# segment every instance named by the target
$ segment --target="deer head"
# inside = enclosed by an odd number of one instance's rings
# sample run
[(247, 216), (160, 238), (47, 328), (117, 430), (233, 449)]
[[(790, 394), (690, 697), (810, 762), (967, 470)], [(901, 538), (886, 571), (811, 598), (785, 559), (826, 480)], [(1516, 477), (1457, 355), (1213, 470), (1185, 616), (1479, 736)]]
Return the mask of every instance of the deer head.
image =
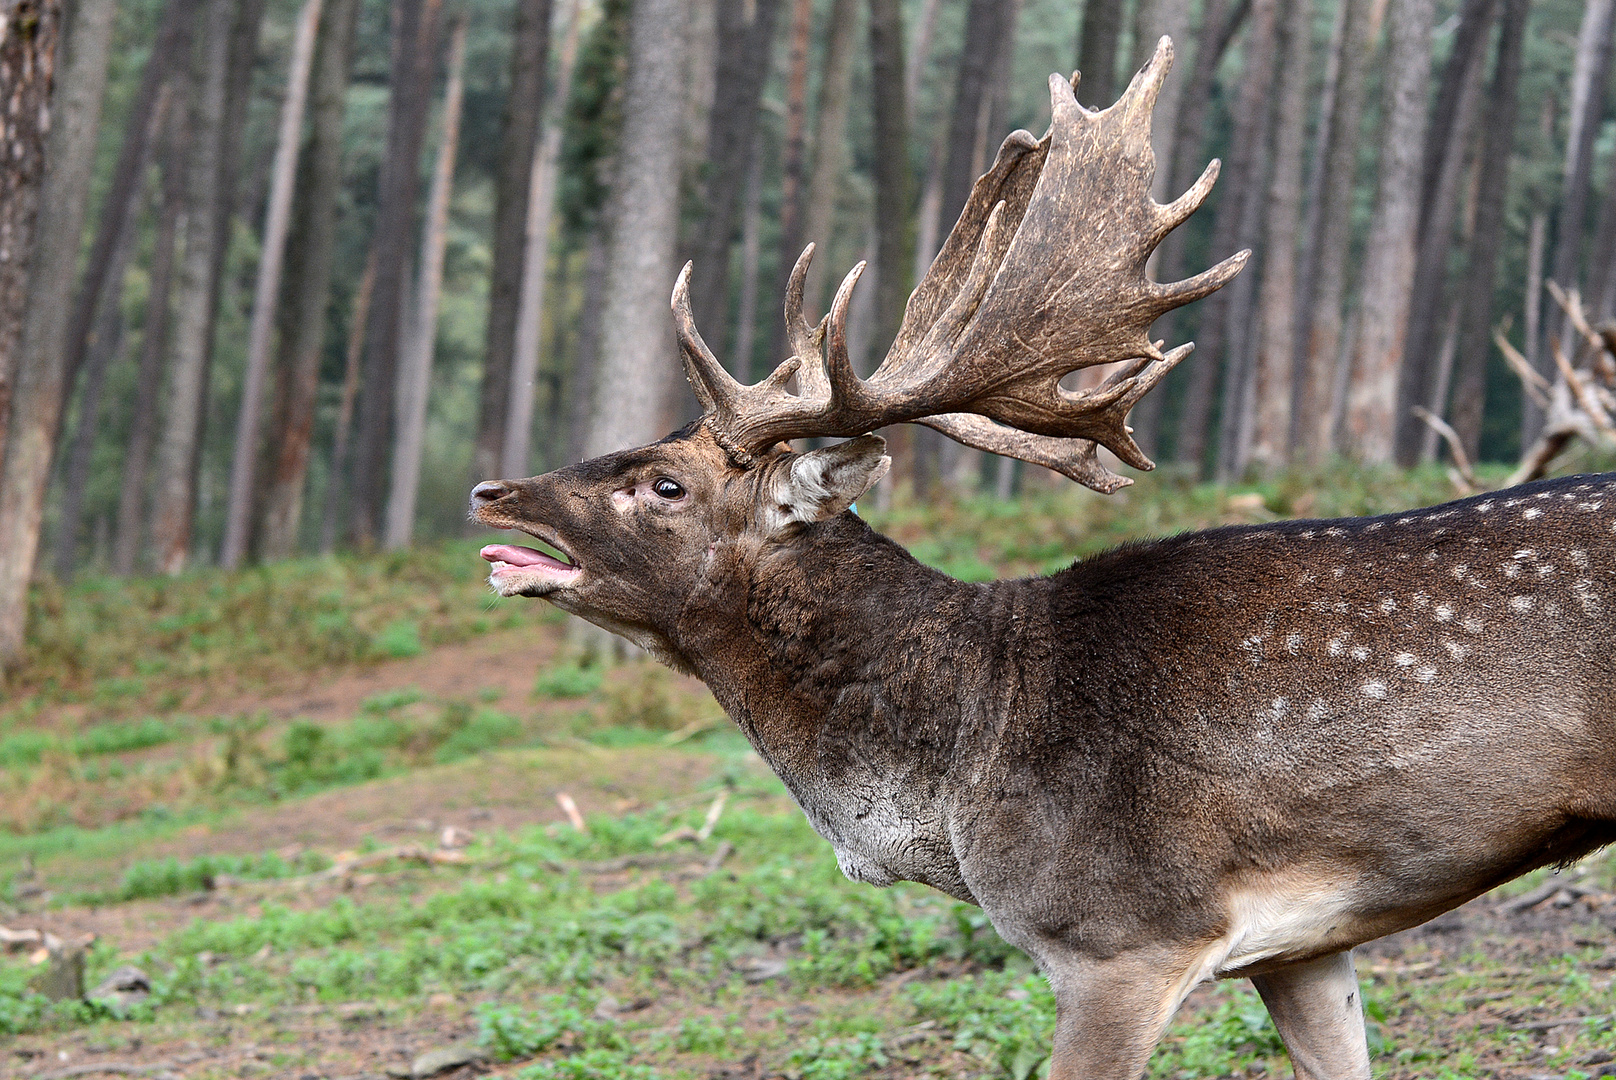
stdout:
[[(1188, 192), (1165, 207), (1151, 199), (1150, 113), (1172, 61), (1172, 44), (1165, 38), (1116, 104), (1102, 111), (1088, 111), (1074, 98), (1075, 79), (1051, 76), (1052, 124), (1041, 141), (1020, 130), (1006, 139), (992, 168), (980, 178), (938, 257), (910, 298), (896, 341), (868, 380), (855, 375), (845, 325), (863, 263), (846, 275), (826, 316), (814, 327), (803, 318), (803, 289), (814, 247), (805, 249), (791, 274), (784, 304), (792, 354), (759, 384), (742, 386), (725, 371), (704, 343), (690, 312), (687, 265), (673, 290), (672, 305), (686, 374), (705, 411), (697, 422), (655, 444), (604, 456), (532, 479), (485, 481), (472, 492), (472, 518), (489, 526), (522, 530), (560, 550), (566, 561), (526, 548), (494, 544), (482, 552), (495, 565), (489, 581), (501, 595), (541, 596), (636, 642), (677, 667), (694, 667), (674, 639), (683, 601), (720, 558), (754, 559), (768, 549), (811, 541), (811, 527), (843, 512), (889, 468), (879, 427), (908, 421), (925, 424), (967, 445), (1044, 466), (1103, 493), (1131, 483), (1100, 463), (1099, 445), (1136, 469), (1153, 469), (1125, 424), (1129, 409), (1193, 349), (1188, 343), (1168, 351), (1147, 336), (1156, 317), (1220, 288), (1242, 268), (1250, 252), (1240, 252), (1196, 277), (1177, 283), (1153, 283), (1144, 272), (1151, 251), (1206, 200), (1219, 169), (1214, 160)], [(1111, 374), (1094, 389), (1068, 391), (1060, 382), (1073, 371), (1114, 364)], [(804, 454), (791, 451), (789, 439), (838, 436), (852, 441)]]

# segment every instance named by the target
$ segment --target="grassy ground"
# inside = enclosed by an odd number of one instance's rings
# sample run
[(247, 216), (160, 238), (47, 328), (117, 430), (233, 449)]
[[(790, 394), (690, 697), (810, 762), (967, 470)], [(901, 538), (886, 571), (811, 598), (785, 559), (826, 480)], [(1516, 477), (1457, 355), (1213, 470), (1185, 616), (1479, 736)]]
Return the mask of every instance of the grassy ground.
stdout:
[[(32, 657), (0, 716), (0, 924), (89, 941), (87, 986), (132, 962), (152, 984), (145, 1000), (52, 1004), (28, 988), (43, 968), (26, 949), (0, 955), (0, 1076), (39, 1077), (92, 1066), (137, 1066), (182, 1077), (380, 1077), (435, 1049), (459, 1049), (460, 1072), (564, 1078), (1030, 1077), (1042, 1074), (1053, 1019), (1052, 998), (1023, 955), (1002, 943), (977, 911), (917, 885), (879, 891), (851, 883), (700, 685), (638, 662), (603, 671), (568, 652), (560, 622), (539, 604), (489, 601), (472, 541), (398, 557), (301, 561), (231, 576), (203, 572), (178, 581), (92, 582), (42, 593)], [(1597, 859), (1531, 908), (1511, 904), (1535, 879), (1359, 952), (1379, 1076), (1593, 1078), (1616, 1060), (1616, 909), (1611, 865)], [(1158, 477), (1109, 501), (1077, 491), (1033, 495), (1009, 507), (981, 501), (871, 515), (922, 557), (965, 578), (1046, 570), (1126, 537), (1236, 521), (1396, 509), (1446, 498), (1446, 479), (1340, 471), (1231, 492)], [(1196, 990), (1151, 1064), (1156, 1078), (1288, 1075), (1288, 1065), (1256, 996), (1241, 982)]]

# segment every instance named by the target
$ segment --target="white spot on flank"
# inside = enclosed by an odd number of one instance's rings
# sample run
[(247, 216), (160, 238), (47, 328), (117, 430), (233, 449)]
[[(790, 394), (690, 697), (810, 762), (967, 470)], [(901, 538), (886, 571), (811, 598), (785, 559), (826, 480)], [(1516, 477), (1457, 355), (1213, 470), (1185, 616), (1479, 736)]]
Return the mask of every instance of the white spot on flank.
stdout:
[(1448, 604), (1437, 604), (1434, 610), (1434, 614), (1437, 621), (1442, 622), (1446, 622), (1451, 620), (1453, 616), (1453, 609)]
[(1345, 614), (1349, 609), (1349, 604), (1345, 601), (1337, 601), (1333, 606), (1334, 613), (1339, 614)]
[(1529, 611), (1533, 608), (1535, 602), (1533, 597), (1525, 595), (1518, 595), (1511, 598), (1509, 602), (1511, 607), (1514, 611), (1523, 613)]
[(1580, 569), (1585, 569), (1589, 564), (1589, 559), (1586, 550), (1575, 548), (1570, 550), (1569, 556), (1574, 566)]
[(1380, 612), (1389, 614), (1397, 610), (1397, 605), (1395, 599), (1389, 596), (1382, 599), (1379, 605)]
[(1371, 650), (1367, 647), (1362, 645), (1357, 645), (1352, 648), (1350, 654), (1354, 660), (1361, 662), (1367, 660), (1371, 654)]
[(1432, 550), (1427, 552), (1425, 559), (1428, 563), (1434, 563), (1438, 558), (1438, 552)]
[(1316, 723), (1322, 720), (1327, 716), (1328, 710), (1326, 703), (1323, 699), (1316, 697), (1310, 702), (1307, 713), (1307, 717), (1310, 722)]
[(1346, 571), (1344, 567), (1339, 566), (1333, 569), (1333, 577), (1340, 578), (1344, 577)]
[(1555, 572), (1555, 568), (1553, 564), (1548, 564), (1537, 564), (1534, 568), (1536, 573), (1541, 577), (1547, 576)]
[(1518, 498), (1506, 500), (1503, 504), (1506, 508), (1513, 508), (1520, 505), (1524, 501)]
[(1376, 680), (1372, 680), (1365, 683), (1361, 688), (1361, 692), (1367, 697), (1378, 700), (1386, 698), (1387, 692), (1387, 688), (1384, 682)]
[(1488, 500), (1478, 504), (1475, 508), (1478, 511), (1482, 513), (1487, 513), (1493, 508), (1494, 504), (1492, 500)]
[(1339, 635), (1331, 638), (1327, 644), (1327, 652), (1332, 656), (1340, 656), (1344, 650), (1344, 637)]
[(1586, 512), (1595, 511), (1601, 508), (1604, 502), (1600, 501), (1585, 501), (1577, 504), (1577, 510)]
[(1522, 516), (1524, 520), (1533, 520), (1541, 516), (1543, 511), (1539, 508), (1534, 507), (1528, 509), (1523, 512)]
[(1428, 595), (1423, 592), (1417, 592), (1411, 595), (1412, 602), (1418, 607), (1423, 608), (1429, 605), (1430, 601)]
[(1325, 535), (1334, 538), (1342, 537), (1346, 535), (1346, 531), (1339, 527), (1332, 527), (1324, 530)]
[(1305, 530), (1298, 534), (1300, 538), (1307, 539), (1312, 539), (1316, 535), (1314, 530)]
[(1518, 577), (1520, 571), (1518, 565), (1512, 562), (1508, 562), (1501, 565), (1501, 570), (1505, 577), (1511, 579)]
[(1364, 532), (1370, 532), (1377, 531), (1384, 526), (1384, 522), (1380, 521), (1375, 521), (1366, 526)]
[(1515, 552), (1513, 556), (1514, 560), (1523, 560), (1535, 558), (1538, 554), (1536, 550), (1528, 548), (1526, 549), (1520, 549)]
[(1434, 665), (1423, 665), (1416, 669), (1415, 674), (1417, 679), (1423, 683), (1431, 683), (1437, 678), (1438, 670)]
[(1452, 568), (1451, 573), (1455, 579), (1463, 579), (1469, 568), (1467, 564), (1460, 564)]
[(1398, 666), (1405, 667), (1413, 666), (1417, 662), (1417, 658), (1413, 654), (1406, 652), (1400, 652), (1394, 656), (1394, 661)]
[(1469, 647), (1459, 642), (1449, 639), (1444, 639), (1442, 643), (1444, 648), (1453, 660), (1458, 661), (1462, 660), (1468, 655)]
[(1411, 517), (1404, 517), (1396, 520), (1396, 524), (1401, 525), (1405, 525), (1413, 523), (1414, 519)]
[(1595, 584), (1593, 580), (1584, 578), (1576, 581), (1573, 587), (1578, 599), (1585, 614), (1594, 617), (1599, 615), (1602, 609), (1601, 597), (1593, 591)]
[(1311, 572), (1300, 574), (1297, 580), (1297, 584), (1305, 586), (1316, 582), (1316, 576)]
[(1299, 653), (1302, 641), (1301, 635), (1293, 633), (1287, 636), (1286, 643), (1286, 648), (1289, 653), (1293, 655)]
[(1484, 625), (1481, 620), (1474, 617), (1466, 617), (1461, 624), (1466, 631), (1474, 635), (1478, 635), (1484, 631)]

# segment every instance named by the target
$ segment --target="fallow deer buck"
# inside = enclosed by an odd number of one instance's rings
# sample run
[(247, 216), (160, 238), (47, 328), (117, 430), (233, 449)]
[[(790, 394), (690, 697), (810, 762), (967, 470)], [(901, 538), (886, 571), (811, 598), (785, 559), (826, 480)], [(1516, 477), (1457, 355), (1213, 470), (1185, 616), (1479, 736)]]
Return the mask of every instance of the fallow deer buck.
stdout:
[[(786, 309), (793, 355), (753, 387), (731, 380), (695, 331), (682, 275), (672, 301), (687, 374), (706, 412), (667, 439), (527, 479), (481, 482), (470, 496), (476, 521), (537, 536), (569, 561), (507, 544), (484, 548), (497, 593), (540, 597), (636, 642), (668, 665), (700, 676), (785, 784), (850, 878), (878, 885), (911, 879), (982, 907), (1002, 936), (1033, 956), (1058, 999), (1052, 1078), (1138, 1078), (1172, 1013), (1195, 984), (1219, 976), (1253, 980), (1303, 1078), (1370, 1076), (1352, 946), (1422, 922), (1534, 867), (1575, 859), (1616, 838), (1616, 476), (1549, 481), (1425, 510), (1379, 517), (1228, 528), (1125, 546), (1045, 578), (966, 585), (926, 567), (846, 511), (890, 466), (877, 427), (922, 422), (963, 443), (1049, 467), (1104, 493), (1126, 484), (1095, 457), (1098, 443), (1135, 468), (1151, 468), (1124, 425), (1128, 410), (1191, 350), (1162, 351), (1146, 334), (1158, 315), (1216, 290), (1242, 268), (1245, 252), (1184, 283), (1155, 284), (1144, 275), (1149, 252), (1207, 197), (1217, 165), (1169, 207), (1151, 201), (1150, 111), (1173, 54), (1166, 38), (1117, 104), (1099, 113), (1080, 108), (1068, 80), (1052, 77), (1053, 122), (1045, 139), (1010, 135), (910, 304), (894, 346), (869, 380), (853, 374), (844, 331), (856, 267), (817, 328), (800, 314), (810, 247), (792, 274)], [(1072, 370), (1121, 362), (1098, 388), (1077, 393), (1059, 385)], [(786, 439), (845, 436), (848, 441), (795, 453)]]

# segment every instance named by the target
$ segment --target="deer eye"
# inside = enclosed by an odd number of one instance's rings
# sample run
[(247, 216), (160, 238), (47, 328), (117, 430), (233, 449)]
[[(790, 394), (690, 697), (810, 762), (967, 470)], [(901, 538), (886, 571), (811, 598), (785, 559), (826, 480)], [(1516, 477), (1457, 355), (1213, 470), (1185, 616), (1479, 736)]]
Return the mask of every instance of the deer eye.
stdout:
[(681, 498), (685, 495), (685, 489), (678, 483), (666, 477), (661, 477), (652, 482), (652, 490), (661, 498), (671, 501)]

